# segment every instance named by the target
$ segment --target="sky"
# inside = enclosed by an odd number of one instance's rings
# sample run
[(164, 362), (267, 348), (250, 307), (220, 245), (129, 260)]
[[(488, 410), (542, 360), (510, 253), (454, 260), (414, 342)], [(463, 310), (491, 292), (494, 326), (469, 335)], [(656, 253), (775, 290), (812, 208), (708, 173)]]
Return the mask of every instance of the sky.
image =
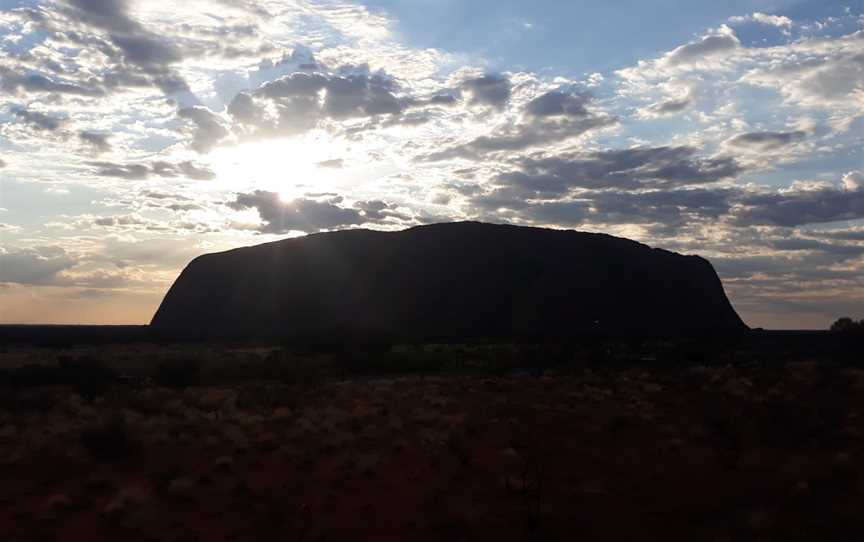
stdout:
[(777, 329), (823, 329), (840, 316), (864, 317), (864, 9), (860, 1), (734, 0), (618, 0), (610, 2), (486, 0), (296, 0), (274, 1), (216, 0), (0, 0), (0, 323), (148, 323), (176, 275), (196, 255), (311, 233), (348, 228), (396, 229), (448, 220), (471, 220), (605, 232), (677, 252), (703, 255), (713, 263), (736, 310), (750, 326)]

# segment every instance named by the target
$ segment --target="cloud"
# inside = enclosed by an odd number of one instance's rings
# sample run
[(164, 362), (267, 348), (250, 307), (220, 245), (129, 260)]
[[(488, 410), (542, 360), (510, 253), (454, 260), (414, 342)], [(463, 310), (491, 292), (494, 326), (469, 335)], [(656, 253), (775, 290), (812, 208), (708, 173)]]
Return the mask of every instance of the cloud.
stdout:
[(654, 104), (642, 111), (649, 116), (659, 116), (668, 115), (680, 112), (686, 109), (692, 105), (693, 100), (690, 96), (679, 99), (670, 99)]
[(105, 92), (100, 86), (87, 87), (66, 81), (51, 79), (41, 74), (33, 73), (26, 75), (22, 75), (4, 66), (0, 66), (0, 88), (9, 93), (16, 94), (22, 91), (29, 92), (39, 92), (94, 97), (104, 96)]
[(339, 122), (362, 118), (376, 118), (390, 115), (396, 119), (390, 124), (411, 123), (411, 118), (398, 118), (408, 107), (417, 106), (417, 101), (410, 98), (396, 98), (397, 85), (384, 71), (372, 73), (366, 65), (357, 66), (345, 65), (332, 75), (321, 72), (308, 73), (301, 71), (290, 73), (264, 83), (255, 90), (236, 94), (229, 104), (227, 111), (234, 124), (234, 130), (242, 137), (273, 137), (296, 134), (311, 130), (327, 120)]
[(590, 95), (586, 93), (580, 94), (574, 94), (557, 91), (550, 91), (539, 96), (531, 100), (525, 108), (525, 112), (529, 115), (537, 117), (563, 116), (568, 117), (585, 117), (589, 114), (585, 106), (591, 99)]
[(201, 106), (192, 106), (194, 107), (183, 108), (178, 111), (178, 117), (182, 119), (190, 121), (194, 126), (193, 133), (193, 138), (190, 145), (194, 150), (202, 154), (207, 153), (223, 139), (229, 135), (229, 131), (224, 127), (221, 118), (205, 107)]
[(99, 226), (118, 226), (139, 225), (143, 225), (149, 222), (139, 217), (131, 216), (112, 216), (110, 217), (101, 217), (93, 219), (93, 224)]
[(357, 209), (338, 206), (341, 197), (323, 201), (301, 198), (290, 201), (283, 201), (278, 193), (259, 190), (253, 192), (237, 194), (235, 201), (227, 203), (228, 207), (237, 210), (256, 209), (264, 224), (257, 230), (263, 233), (283, 234), (292, 231), (312, 232), (362, 224), (368, 220)]
[(767, 243), (771, 248), (782, 251), (816, 251), (831, 254), (837, 256), (855, 257), (864, 254), (864, 246), (860, 245), (855, 245), (832, 243), (825, 242), (820, 240), (795, 237), (782, 239), (772, 240)]
[(802, 140), (806, 137), (806, 132), (802, 131), (794, 131), (790, 132), (755, 132), (740, 134), (729, 139), (726, 143), (733, 147), (759, 152), (763, 152), (775, 150), (798, 142)]
[(851, 171), (843, 175), (842, 179), (842, 183), (845, 190), (851, 192), (860, 191), (864, 190), (864, 171)]
[(181, 175), (194, 180), (211, 180), (217, 176), (213, 171), (206, 167), (200, 166), (196, 166), (192, 161), (182, 161), (177, 164), (176, 167)]
[(20, 119), (27, 124), (37, 130), (53, 132), (59, 130), (66, 120), (55, 117), (36, 111), (32, 111), (21, 107), (16, 107), (11, 110), (12, 115)]
[(844, 189), (820, 185), (804, 188), (797, 188), (771, 193), (744, 195), (739, 201), (735, 213), (735, 225), (773, 225), (787, 227), (846, 220), (864, 219), (864, 189), (858, 185), (849, 185)]
[(330, 159), (322, 161), (316, 163), (316, 167), (323, 168), (340, 169), (344, 167), (344, 159)]
[(331, 78), (326, 84), (327, 92), (324, 104), (324, 112), (332, 118), (341, 119), (363, 116), (369, 116), (398, 113), (402, 112), (402, 105), (392, 92), (395, 88), (394, 83), (384, 75), (378, 74), (369, 75), (363, 74), (358, 74)]
[(806, 106), (826, 108), (842, 108), (860, 114), (864, 111), (864, 53), (860, 52), (864, 45), (864, 30), (834, 39), (811, 39), (765, 51), (753, 50), (750, 55), (757, 64), (742, 76), (740, 81), (751, 85), (776, 89), (789, 102)]
[(864, 227), (852, 227), (854, 228), (842, 229), (837, 229), (825, 231), (811, 232), (811, 235), (816, 235), (822, 238), (845, 241), (864, 241)]
[(358, 201), (355, 205), (356, 208), (360, 210), (365, 218), (369, 221), (382, 221), (394, 214), (395, 206), (381, 200), (368, 200), (366, 201)]
[(119, 48), (125, 61), (136, 66), (146, 73), (164, 76), (169, 75), (169, 66), (184, 59), (181, 50), (166, 38), (152, 32), (130, 16), (128, 0), (66, 0), (66, 8), (62, 10), (70, 19), (84, 23), (92, 27), (106, 31), (112, 44)]
[(7, 164), (3, 159), (0, 159), (0, 169), (4, 168), (8, 165)]
[(88, 163), (97, 168), (94, 175), (104, 177), (111, 177), (129, 180), (144, 180), (153, 175), (166, 178), (183, 177), (195, 180), (211, 180), (215, 178), (215, 172), (204, 166), (199, 166), (190, 161), (183, 161), (176, 163), (161, 161), (155, 161), (148, 164), (144, 163), (121, 164), (112, 162), (100, 161)]
[(561, 155), (542, 158), (525, 158), (517, 162), (519, 168), (498, 175), (494, 182), (498, 185), (518, 190), (523, 197), (560, 196), (576, 188), (589, 189), (630, 189), (665, 188), (712, 183), (732, 178), (739, 174), (742, 170), (735, 160), (729, 157), (707, 158), (697, 157), (695, 148), (686, 146), (669, 147), (665, 146), (603, 151), (584, 154)]
[(142, 164), (119, 164), (108, 162), (93, 162), (92, 165), (98, 168), (94, 175), (105, 177), (111, 177), (132, 180), (142, 180), (148, 178), (151, 172), (150, 168), (146, 165)]
[(102, 133), (87, 131), (80, 131), (78, 134), (79, 139), (83, 142), (91, 146), (97, 154), (110, 151), (112, 146), (109, 144), (110, 135)]
[(419, 157), (420, 161), (437, 161), (457, 158), (470, 159), (477, 159), (489, 153), (504, 151), (518, 151), (532, 147), (574, 138), (591, 131), (618, 124), (618, 118), (593, 113), (585, 107), (592, 97), (586, 93), (577, 94), (552, 91), (541, 95), (533, 99), (525, 106), (523, 122), (515, 124), (508, 123), (493, 130), (490, 134), (479, 136), (467, 142), (451, 146)]
[(76, 261), (69, 256), (63, 248), (53, 246), (22, 249), (5, 252), (0, 250), (0, 283), (12, 283), (38, 285), (50, 284), (56, 281), (58, 273), (76, 266)]
[(742, 23), (753, 22), (761, 24), (780, 28), (789, 29), (794, 25), (793, 21), (788, 17), (780, 15), (772, 15), (759, 12), (754, 12), (753, 14), (742, 16), (734, 16), (729, 18), (729, 21), (733, 23)]
[(670, 66), (677, 66), (698, 63), (710, 58), (727, 54), (741, 46), (740, 42), (732, 29), (724, 25), (714, 33), (703, 37), (699, 40), (687, 44), (674, 49), (664, 57), (665, 63)]
[(511, 98), (512, 90), (512, 86), (510, 80), (505, 76), (497, 74), (487, 74), (480, 77), (466, 79), (462, 82), (461, 86), (469, 95), (468, 103), (474, 105), (488, 106), (499, 109), (505, 107)]

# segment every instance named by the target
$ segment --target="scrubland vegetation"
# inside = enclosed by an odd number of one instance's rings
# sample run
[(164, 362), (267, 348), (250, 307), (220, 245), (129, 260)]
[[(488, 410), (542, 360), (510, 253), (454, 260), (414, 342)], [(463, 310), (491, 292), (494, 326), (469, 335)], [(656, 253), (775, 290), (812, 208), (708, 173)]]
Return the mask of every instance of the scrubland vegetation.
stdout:
[(428, 345), (341, 352), (290, 351), (286, 349), (131, 345), (54, 350), (6, 349), (0, 374), (0, 528), (5, 540), (572, 540), (576, 539), (751, 540), (859, 540), (864, 534), (864, 422), (864, 371), (848, 360), (758, 359), (754, 353), (706, 349), (694, 344), (605, 343), (586, 346)]

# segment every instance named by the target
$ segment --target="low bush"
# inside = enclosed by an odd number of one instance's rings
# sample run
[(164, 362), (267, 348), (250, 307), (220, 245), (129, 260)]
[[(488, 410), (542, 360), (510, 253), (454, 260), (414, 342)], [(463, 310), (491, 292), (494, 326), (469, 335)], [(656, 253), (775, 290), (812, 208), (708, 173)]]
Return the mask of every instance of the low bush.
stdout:
[(103, 461), (112, 461), (122, 459), (131, 455), (133, 448), (133, 443), (127, 421), (122, 414), (113, 414), (105, 419), (83, 429), (81, 435), (81, 442), (85, 449), (92, 454), (94, 458)]
[(189, 358), (173, 358), (157, 364), (153, 378), (154, 382), (161, 386), (176, 388), (182, 388), (190, 386), (197, 383), (201, 369), (200, 364), (197, 360)]

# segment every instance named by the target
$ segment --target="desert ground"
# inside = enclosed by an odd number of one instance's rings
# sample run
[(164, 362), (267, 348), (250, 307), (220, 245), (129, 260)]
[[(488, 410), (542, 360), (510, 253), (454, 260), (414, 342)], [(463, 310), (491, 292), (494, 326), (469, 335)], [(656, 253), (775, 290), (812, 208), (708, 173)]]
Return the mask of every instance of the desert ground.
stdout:
[(112, 346), (67, 349), (5, 348), (0, 396), (0, 530), (7, 541), (146, 540), (150, 541), (501, 540), (864, 540), (864, 422), (864, 370), (801, 360), (771, 366), (743, 363), (665, 365), (651, 358), (604, 366), (576, 356), (537, 369), (544, 352), (532, 354), (529, 367), (501, 349), (428, 347), (384, 355), (379, 365), (365, 358), (291, 353), (279, 348)]

